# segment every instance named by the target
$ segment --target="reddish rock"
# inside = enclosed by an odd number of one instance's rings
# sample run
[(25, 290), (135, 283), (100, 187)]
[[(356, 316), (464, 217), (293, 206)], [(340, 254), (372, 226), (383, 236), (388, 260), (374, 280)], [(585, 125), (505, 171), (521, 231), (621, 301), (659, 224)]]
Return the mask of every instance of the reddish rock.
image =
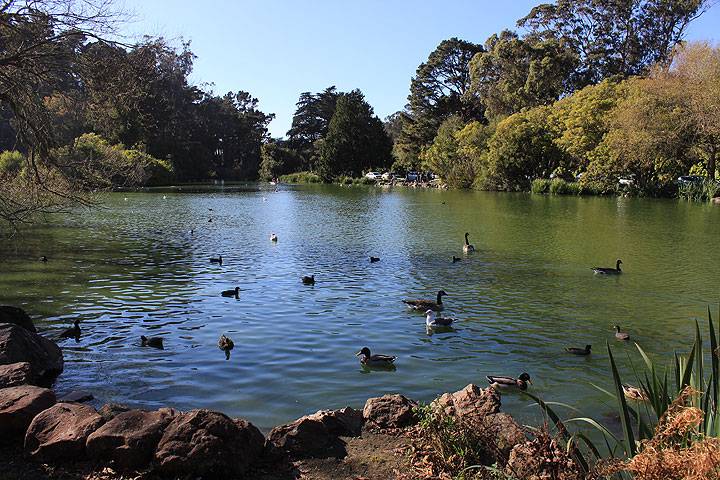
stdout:
[(34, 380), (34, 377), (31, 366), (28, 362), (19, 362), (7, 365), (0, 365), (0, 388), (4, 388), (26, 384), (32, 384)]
[(20, 308), (9, 306), (0, 306), (0, 323), (15, 324), (33, 333), (37, 333), (36, 329), (31, 319), (27, 313)]
[(359, 436), (364, 422), (363, 414), (361, 411), (348, 407), (337, 410), (322, 410), (308, 416), (308, 418), (322, 422), (325, 426), (331, 435), (340, 436)]
[(58, 400), (59, 402), (70, 403), (83, 403), (88, 402), (94, 400), (94, 397), (91, 393), (83, 391), (73, 391), (67, 394), (66, 394)]
[(155, 461), (160, 472), (174, 477), (197, 476), (216, 478), (220, 476), (235, 476), (244, 474), (263, 452), (265, 439), (259, 430), (250, 423), (242, 419), (233, 420), (221, 413), (205, 410), (194, 410), (189, 412), (177, 415), (167, 427), (157, 447), (155, 454)]
[(481, 419), (488, 415), (498, 413), (500, 410), (501, 404), (500, 395), (496, 389), (489, 387), (484, 390), (473, 384), (469, 384), (465, 388), (454, 393), (446, 393), (441, 396), (434, 402), (438, 407), (442, 408), (445, 414), (462, 418), (467, 421), (471, 421)]
[(342, 444), (336, 436), (329, 433), (327, 428), (322, 421), (305, 416), (291, 423), (274, 427), (268, 435), (268, 442), (294, 459), (319, 457), (323, 458), (332, 456), (339, 457), (345, 456), (345, 452)]
[(82, 459), (85, 455), (85, 446), (88, 436), (103, 424), (103, 419), (92, 407), (76, 403), (59, 403), (36, 415), (26, 432), (24, 448), (27, 453), (46, 462), (71, 461)]
[(174, 417), (175, 411), (166, 407), (156, 411), (131, 410), (117, 415), (89, 436), (86, 443), (87, 454), (91, 459), (107, 461), (112, 461), (117, 468), (122, 469), (140, 468), (146, 466), (151, 460), (156, 447), (163, 434), (164, 430)]
[(0, 325), (0, 364), (10, 364), (20, 362), (30, 362), (34, 375), (48, 379), (52, 379), (63, 371), (63, 357), (60, 348), (53, 342), (20, 326), (5, 323)]
[(527, 437), (521, 426), (516, 422), (512, 416), (506, 413), (488, 414), (483, 420), (480, 428), (484, 429), (485, 435), (492, 439), (494, 443), (493, 454), (489, 464), (501, 463), (505, 463), (514, 447), (527, 441)]
[(124, 405), (113, 403), (103, 405), (98, 412), (103, 418), (105, 422), (112, 420), (113, 418), (121, 413), (127, 412), (132, 409)]
[(52, 390), (30, 385), (24, 385), (0, 389), (0, 441), (7, 439), (13, 440), (22, 437), (35, 416), (55, 404), (56, 398)]
[(416, 402), (398, 394), (394, 394), (368, 399), (364, 407), (363, 414), (366, 425), (371, 428), (403, 428), (417, 423), (418, 419), (415, 410), (418, 406)]

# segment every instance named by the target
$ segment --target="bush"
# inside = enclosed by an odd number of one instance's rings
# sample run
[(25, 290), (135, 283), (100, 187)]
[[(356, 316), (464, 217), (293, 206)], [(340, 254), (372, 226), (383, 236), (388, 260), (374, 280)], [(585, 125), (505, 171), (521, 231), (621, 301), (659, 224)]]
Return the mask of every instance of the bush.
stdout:
[(707, 180), (706, 181), (681, 184), (678, 188), (678, 197), (687, 200), (699, 202), (709, 202), (715, 197), (720, 195), (720, 183), (715, 181)]
[(535, 194), (546, 194), (550, 193), (550, 188), (551, 180), (541, 178), (537, 178), (532, 181), (531, 186), (531, 192)]
[(575, 182), (568, 182), (559, 178), (556, 178), (551, 181), (550, 188), (550, 193), (554, 195), (579, 195), (581, 190), (579, 184)]
[(25, 161), (23, 154), (17, 151), (4, 151), (0, 153), (0, 174), (6, 173), (9, 174), (17, 174), (22, 168)]
[(323, 182), (320, 176), (314, 173), (310, 172), (295, 172), (297, 173), (286, 174), (279, 177), (280, 182), (285, 183), (295, 184), (310, 183), (323, 183)]

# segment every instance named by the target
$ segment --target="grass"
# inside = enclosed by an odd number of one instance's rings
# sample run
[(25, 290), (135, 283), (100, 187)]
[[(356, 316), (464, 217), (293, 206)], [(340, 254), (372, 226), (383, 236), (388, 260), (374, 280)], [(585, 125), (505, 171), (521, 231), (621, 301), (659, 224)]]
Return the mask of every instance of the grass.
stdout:
[(297, 184), (302, 183), (323, 183), (321, 177), (314, 173), (310, 172), (298, 172), (290, 174), (282, 175), (278, 180), (283, 183)]
[(720, 183), (713, 181), (706, 181), (702, 182), (695, 182), (682, 184), (678, 188), (678, 197), (686, 200), (700, 202), (710, 202), (715, 197), (720, 196)]
[(533, 180), (531, 184), (531, 192), (535, 194), (570, 195), (603, 195), (607, 193), (597, 184), (590, 182), (569, 182), (559, 178), (551, 179), (553, 180), (539, 178)]

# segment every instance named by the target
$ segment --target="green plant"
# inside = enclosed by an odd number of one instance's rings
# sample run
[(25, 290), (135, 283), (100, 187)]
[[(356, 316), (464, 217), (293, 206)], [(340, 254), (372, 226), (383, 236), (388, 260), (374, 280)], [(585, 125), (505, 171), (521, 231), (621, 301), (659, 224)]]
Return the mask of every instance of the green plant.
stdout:
[(531, 186), (531, 192), (535, 194), (547, 194), (550, 192), (550, 188), (551, 180), (541, 178), (537, 178), (532, 181)]
[(711, 180), (707, 180), (702, 182), (690, 182), (682, 184), (678, 187), (678, 197), (687, 200), (699, 202), (709, 202), (715, 197), (720, 195), (720, 183)]
[(290, 183), (294, 184), (301, 183), (322, 183), (322, 179), (316, 174), (312, 172), (298, 172), (284, 175), (279, 178), (280, 182), (285, 183)]
[(579, 184), (572, 182), (568, 182), (560, 178), (554, 178), (550, 184), (550, 193), (556, 195), (579, 195), (581, 190)]
[(23, 166), (25, 159), (24, 155), (17, 151), (4, 151), (0, 153), (0, 174), (7, 173), (11, 174), (15, 174), (19, 172)]

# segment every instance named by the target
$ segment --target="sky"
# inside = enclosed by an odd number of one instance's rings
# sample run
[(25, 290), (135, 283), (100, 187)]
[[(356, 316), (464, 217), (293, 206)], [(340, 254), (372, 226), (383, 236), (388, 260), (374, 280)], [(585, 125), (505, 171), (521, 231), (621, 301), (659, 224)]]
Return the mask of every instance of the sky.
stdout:
[[(260, 110), (277, 115), (269, 127), (273, 137), (284, 136), (291, 124), (296, 102), (301, 92), (318, 92), (333, 84), (342, 92), (360, 88), (381, 119), (399, 110), (406, 104), (410, 81), (417, 68), (443, 39), (455, 37), (481, 44), (492, 34), (514, 25), (542, 0), (334, 0), (121, 0), (118, 4), (131, 14), (131, 22), (122, 28), (130, 37), (148, 35), (166, 37), (179, 43), (180, 39), (191, 41), (191, 50), (197, 55), (191, 80), (195, 84), (215, 84), (209, 87), (217, 94), (241, 90), (248, 91), (259, 100)], [(720, 5), (716, 5), (689, 27), (687, 39), (720, 42)]]

